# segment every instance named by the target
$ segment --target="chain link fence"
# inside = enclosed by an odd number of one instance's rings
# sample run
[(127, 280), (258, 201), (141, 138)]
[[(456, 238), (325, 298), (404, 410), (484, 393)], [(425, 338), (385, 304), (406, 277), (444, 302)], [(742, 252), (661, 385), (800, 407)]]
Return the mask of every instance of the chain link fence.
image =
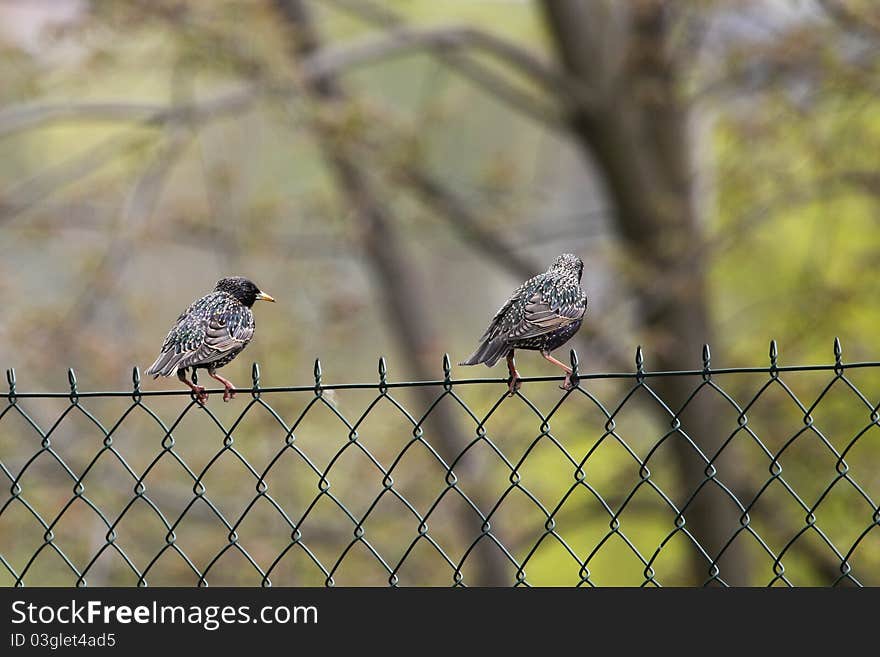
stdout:
[[(570, 352), (578, 386), (565, 392), (558, 377), (527, 377), (521, 390), (509, 397), (505, 379), (453, 378), (448, 356), (443, 359), (442, 378), (434, 381), (393, 382), (381, 358), (375, 383), (325, 383), (320, 361), (308, 386), (262, 386), (259, 366), (252, 367), (252, 386), (226, 405), (215, 391), (203, 407), (184, 390), (143, 390), (137, 368), (129, 391), (81, 391), (72, 370), (65, 393), (24, 392), (13, 370), (7, 370), (8, 391), (0, 393), (0, 470), (6, 483), (0, 498), (0, 585), (113, 586), (528, 585), (880, 585), (879, 471), (880, 363), (844, 363), (836, 340), (833, 364), (780, 367), (774, 343), (766, 367), (712, 369), (707, 347), (700, 370), (648, 372), (639, 348), (633, 372), (578, 375), (577, 353)], [(711, 491), (718, 516), (731, 519), (722, 545), (708, 546), (689, 520), (700, 498)], [(707, 395), (715, 441), (690, 433), (686, 410)], [(663, 399), (656, 388), (668, 376), (686, 380), (692, 393), (683, 400)], [(677, 464), (683, 446), (701, 461), (704, 475), (698, 481), (683, 479)], [(433, 419), (442, 406), (457, 419), (455, 439), (438, 440)], [(724, 559), (736, 550), (741, 556), (733, 572)]]

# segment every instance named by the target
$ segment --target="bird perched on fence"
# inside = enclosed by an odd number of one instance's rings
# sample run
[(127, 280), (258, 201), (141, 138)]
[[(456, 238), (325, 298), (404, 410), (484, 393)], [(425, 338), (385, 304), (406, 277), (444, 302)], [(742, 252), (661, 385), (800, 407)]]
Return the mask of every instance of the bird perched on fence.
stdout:
[(540, 351), (543, 357), (564, 370), (566, 374), (563, 389), (571, 389), (571, 369), (548, 353), (562, 345), (579, 330), (587, 307), (587, 298), (580, 287), (584, 262), (574, 254), (562, 254), (556, 258), (548, 270), (533, 277), (521, 285), (498, 311), (482, 336), (475, 352), (459, 365), (472, 365), (483, 363), (491, 368), (501, 356), (506, 356), (510, 376), (509, 389), (512, 396), (520, 387), (520, 376), (515, 367), (514, 354), (516, 349)]
[(231, 362), (248, 344), (254, 335), (255, 323), (251, 308), (257, 300), (276, 301), (273, 297), (263, 292), (251, 281), (242, 277), (227, 277), (219, 280), (213, 291), (194, 302), (181, 314), (163, 342), (160, 355), (145, 372), (155, 377), (171, 375), (176, 370), (178, 378), (194, 392), (199, 403), (204, 404), (208, 397), (204, 387), (189, 381), (186, 376), (187, 369), (192, 368), (194, 376), (197, 368), (205, 368), (210, 376), (224, 385), (224, 402), (234, 397), (234, 385), (227, 379), (217, 374), (215, 370)]

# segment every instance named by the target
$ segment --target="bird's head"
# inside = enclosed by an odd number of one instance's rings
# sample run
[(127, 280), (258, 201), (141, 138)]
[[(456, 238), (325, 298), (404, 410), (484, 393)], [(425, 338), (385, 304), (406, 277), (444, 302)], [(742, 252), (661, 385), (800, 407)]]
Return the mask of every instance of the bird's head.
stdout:
[(215, 291), (222, 291), (231, 295), (247, 307), (251, 307), (258, 300), (262, 300), (274, 302), (274, 298), (263, 292), (251, 281), (243, 277), (238, 276), (234, 277), (226, 277), (219, 280), (215, 287)]
[(580, 283), (582, 277), (584, 264), (581, 258), (576, 255), (569, 253), (558, 255), (548, 271), (566, 274), (571, 274), (575, 275)]

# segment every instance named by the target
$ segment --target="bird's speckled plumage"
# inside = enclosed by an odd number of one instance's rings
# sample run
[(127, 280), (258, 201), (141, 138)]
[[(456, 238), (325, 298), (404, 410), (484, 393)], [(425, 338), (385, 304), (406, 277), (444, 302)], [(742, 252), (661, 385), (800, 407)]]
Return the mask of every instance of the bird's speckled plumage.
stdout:
[(215, 370), (229, 363), (246, 347), (253, 337), (255, 328), (254, 316), (251, 307), (258, 298), (272, 299), (263, 293), (256, 285), (243, 277), (229, 277), (219, 280), (213, 291), (194, 302), (180, 315), (163, 342), (160, 355), (146, 372), (154, 377), (170, 375), (177, 372), (179, 377), (189, 368), (205, 368), (213, 376)]
[(460, 365), (472, 365), (483, 363), (491, 367), (502, 357), (517, 349), (535, 350), (547, 353), (567, 342), (580, 328), (587, 306), (587, 298), (580, 287), (584, 263), (578, 256), (571, 254), (559, 255), (547, 271), (533, 277), (517, 288), (508, 300), (498, 311), (480, 339), (480, 344), (474, 353)]

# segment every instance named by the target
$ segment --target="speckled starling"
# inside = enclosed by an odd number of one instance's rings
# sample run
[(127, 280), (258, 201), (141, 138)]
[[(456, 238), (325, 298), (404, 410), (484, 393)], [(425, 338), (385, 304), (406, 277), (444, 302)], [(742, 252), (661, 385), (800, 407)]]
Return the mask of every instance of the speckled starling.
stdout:
[(251, 281), (242, 277), (227, 277), (219, 280), (213, 291), (194, 302), (178, 317), (176, 322), (165, 338), (159, 357), (145, 372), (155, 377), (170, 375), (176, 371), (178, 378), (194, 392), (199, 403), (204, 404), (207, 399), (205, 388), (189, 381), (186, 376), (187, 369), (192, 368), (194, 375), (197, 368), (205, 368), (210, 376), (224, 385), (224, 402), (234, 397), (234, 385), (227, 379), (217, 374), (215, 370), (231, 362), (248, 344), (254, 335), (255, 323), (251, 308), (257, 300), (275, 301), (271, 296), (263, 292)]
[(514, 356), (515, 349), (540, 351), (543, 357), (566, 371), (563, 389), (571, 389), (571, 368), (551, 356), (549, 352), (563, 345), (579, 330), (587, 307), (587, 299), (580, 286), (584, 263), (577, 255), (563, 254), (557, 257), (546, 272), (533, 277), (521, 285), (498, 311), (480, 339), (480, 344), (474, 353), (459, 365), (472, 365), (483, 363), (490, 367), (505, 355), (510, 375), (509, 389), (512, 396), (520, 386), (520, 376), (515, 367)]

